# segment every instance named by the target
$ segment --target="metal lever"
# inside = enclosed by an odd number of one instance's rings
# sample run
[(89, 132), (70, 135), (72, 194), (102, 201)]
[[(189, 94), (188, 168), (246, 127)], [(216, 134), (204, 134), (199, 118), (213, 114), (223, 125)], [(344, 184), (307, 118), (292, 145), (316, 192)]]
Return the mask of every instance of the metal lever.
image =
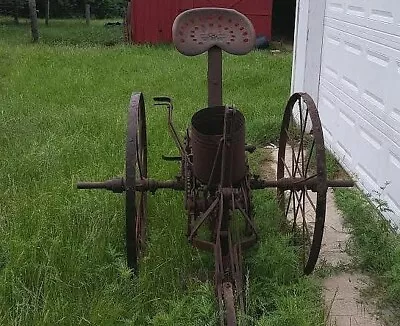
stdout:
[(159, 97), (155, 97), (152, 99), (156, 102), (160, 102), (158, 103), (154, 103), (155, 106), (161, 106), (165, 105), (169, 111), (173, 109), (172, 99), (166, 96), (157, 96)]
[(153, 104), (157, 106), (164, 105), (167, 107), (168, 111), (168, 124), (169, 130), (174, 141), (176, 145), (179, 150), (181, 157), (183, 157), (185, 152), (182, 143), (179, 138), (178, 134), (173, 125), (172, 118), (173, 105), (172, 102), (171, 98), (164, 96), (161, 96), (157, 97), (153, 97), (154, 101), (159, 102), (161, 103), (155, 103)]
[(103, 182), (77, 182), (77, 189), (105, 189), (111, 191), (115, 193), (121, 193), (125, 191), (125, 183), (123, 178), (116, 178), (108, 180), (107, 180)]
[(162, 159), (166, 161), (181, 161), (182, 159), (182, 157), (178, 156), (171, 156), (173, 157), (162, 155)]
[(172, 103), (172, 102), (171, 98), (170, 98), (166, 96), (157, 96), (159, 97), (154, 97), (153, 100), (157, 102), (161, 102)]

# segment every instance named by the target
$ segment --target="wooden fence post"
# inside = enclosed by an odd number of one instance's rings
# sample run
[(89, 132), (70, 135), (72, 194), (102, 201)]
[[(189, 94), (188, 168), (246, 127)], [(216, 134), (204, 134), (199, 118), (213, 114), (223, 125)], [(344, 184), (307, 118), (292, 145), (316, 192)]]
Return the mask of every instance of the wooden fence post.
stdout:
[(29, 6), (31, 25), (31, 30), (32, 34), (33, 42), (38, 42), (39, 38), (38, 23), (37, 13), (36, 6), (36, 0), (29, 0)]

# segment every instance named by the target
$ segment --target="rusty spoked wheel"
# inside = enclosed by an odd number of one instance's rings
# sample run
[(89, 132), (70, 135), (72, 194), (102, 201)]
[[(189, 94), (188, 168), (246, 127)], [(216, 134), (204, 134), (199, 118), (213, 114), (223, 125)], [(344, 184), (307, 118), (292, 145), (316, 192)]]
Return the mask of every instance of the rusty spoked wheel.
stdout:
[(280, 206), (286, 218), (286, 227), (293, 237), (293, 243), (299, 250), (303, 269), (306, 276), (314, 270), (319, 255), (323, 234), (326, 209), (327, 181), (324, 142), (322, 128), (317, 109), (315, 104), (310, 96), (304, 93), (295, 93), (289, 100), (285, 110), (280, 136), (277, 171), (277, 179), (286, 178), (296, 178), (296, 180), (312, 181), (313, 186), (308, 189), (306, 185), (299, 187), (292, 187), (288, 191), (278, 187), (278, 198)]
[(137, 271), (138, 265), (138, 260), (144, 248), (146, 223), (147, 217), (147, 193), (137, 191), (136, 186), (137, 180), (142, 180), (147, 179), (147, 146), (146, 123), (144, 98), (142, 93), (132, 93), (128, 115), (128, 125), (127, 129), (125, 178), (126, 212), (126, 239), (127, 261), (128, 266), (132, 271)]

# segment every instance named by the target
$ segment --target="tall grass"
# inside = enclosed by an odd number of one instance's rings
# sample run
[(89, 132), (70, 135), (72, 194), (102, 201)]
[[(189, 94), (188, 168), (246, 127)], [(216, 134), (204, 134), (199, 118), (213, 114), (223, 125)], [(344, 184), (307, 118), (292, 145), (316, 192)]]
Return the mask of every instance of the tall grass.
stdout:
[[(0, 156), (0, 325), (214, 325), (218, 321), (211, 274), (213, 267), (211, 257), (190, 247), (185, 238), (186, 222), (182, 194), (161, 190), (149, 198), (149, 237), (147, 250), (138, 276), (132, 279), (125, 265), (124, 240), (124, 196), (101, 191), (77, 191), (74, 185), (77, 180), (101, 180), (123, 174), (127, 106), (132, 91), (144, 91), (147, 107), (147, 126), (149, 146), (149, 176), (158, 179), (167, 179), (177, 174), (179, 168), (176, 163), (166, 163), (161, 160), (161, 154), (174, 155), (176, 151), (172, 139), (167, 135), (166, 110), (152, 106), (152, 96), (165, 95), (173, 97), (175, 106), (174, 121), (179, 131), (183, 133), (193, 113), (206, 105), (206, 56), (186, 58), (169, 47), (129, 46), (120, 45), (109, 47), (101, 45), (105, 38), (102, 25), (97, 25), (100, 42), (86, 42), (85, 30), (81, 25), (75, 29), (82, 33), (73, 46), (64, 39), (75, 39), (74, 22), (62, 22), (51, 37), (53, 25), (43, 34), (40, 45), (30, 45), (26, 35), (26, 26), (0, 25)], [(249, 316), (242, 317), (249, 325), (322, 325), (323, 317), (319, 289), (311, 279), (302, 277), (296, 265), (296, 259), (285, 237), (278, 232), (279, 215), (272, 191), (256, 193), (257, 221), (261, 230), (261, 244), (246, 255), (249, 284), (248, 294)], [(263, 52), (254, 52), (244, 57), (224, 56), (224, 101), (240, 108), (246, 116), (248, 140), (260, 144), (277, 139), (280, 121), (289, 90), (291, 56), (287, 54), (276, 56)]]

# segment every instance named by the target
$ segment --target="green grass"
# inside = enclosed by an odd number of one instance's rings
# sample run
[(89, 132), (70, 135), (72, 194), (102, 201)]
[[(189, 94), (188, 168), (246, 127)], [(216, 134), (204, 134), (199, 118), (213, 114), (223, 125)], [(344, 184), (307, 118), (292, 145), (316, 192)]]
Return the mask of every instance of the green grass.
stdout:
[[(103, 46), (109, 37), (102, 24), (95, 23), (88, 29), (79, 21), (51, 22), (50, 28), (41, 27), (42, 38), (39, 44), (31, 45), (26, 25), (0, 24), (0, 161), (0, 305), (0, 325), (214, 325), (218, 319), (211, 275), (213, 266), (211, 256), (191, 248), (185, 238), (186, 223), (182, 193), (161, 190), (149, 198), (149, 242), (139, 276), (131, 279), (125, 264), (124, 243), (124, 207), (123, 196), (101, 191), (77, 191), (74, 185), (77, 180), (101, 180), (123, 174), (127, 106), (132, 91), (143, 91), (146, 99), (149, 148), (149, 173), (152, 178), (166, 179), (178, 174), (178, 164), (162, 162), (161, 154), (174, 155), (176, 150), (167, 130), (165, 109), (152, 106), (151, 98), (159, 94), (173, 97), (175, 105), (174, 120), (179, 131), (183, 133), (193, 113), (206, 104), (206, 56), (186, 58), (168, 46), (159, 47)], [(323, 325), (323, 312), (319, 287), (312, 278), (302, 277), (287, 238), (278, 232), (279, 216), (273, 192), (264, 191), (255, 195), (256, 216), (261, 236), (259, 245), (246, 254), (246, 268), (249, 281), (248, 296), (249, 316), (242, 317), (250, 325)], [(264, 52), (255, 52), (245, 57), (224, 56), (224, 98), (226, 103), (236, 105), (246, 115), (248, 140), (259, 144), (277, 139), (284, 106), (289, 94), (291, 54), (274, 56)]]
[[(353, 259), (351, 266), (339, 266), (329, 271), (329, 267), (321, 270), (319, 274), (342, 271), (360, 271), (372, 277), (372, 283), (363, 293), (367, 299), (372, 299), (378, 303), (382, 321), (389, 325), (400, 325), (400, 312), (398, 308), (400, 301), (400, 239), (399, 235), (389, 222), (381, 215), (387, 209), (387, 203), (380, 199), (379, 194), (367, 195), (357, 189), (334, 189), (336, 203), (343, 214), (345, 222), (351, 233), (351, 239), (346, 249)], [(328, 177), (332, 179), (338, 178), (343, 179), (350, 178), (332, 154), (328, 153), (327, 160)]]
[(383, 318), (387, 320), (390, 325), (399, 325), (400, 313), (398, 309), (400, 302), (400, 240), (399, 235), (394, 232), (389, 223), (384, 219), (379, 210), (374, 208), (368, 198), (358, 190), (335, 190), (335, 195), (338, 206), (343, 212), (346, 221), (351, 230), (352, 240), (350, 247), (350, 252), (354, 258), (355, 266), (371, 276), (374, 280), (374, 284), (369, 290), (369, 294), (380, 301), (381, 309), (384, 313)]

